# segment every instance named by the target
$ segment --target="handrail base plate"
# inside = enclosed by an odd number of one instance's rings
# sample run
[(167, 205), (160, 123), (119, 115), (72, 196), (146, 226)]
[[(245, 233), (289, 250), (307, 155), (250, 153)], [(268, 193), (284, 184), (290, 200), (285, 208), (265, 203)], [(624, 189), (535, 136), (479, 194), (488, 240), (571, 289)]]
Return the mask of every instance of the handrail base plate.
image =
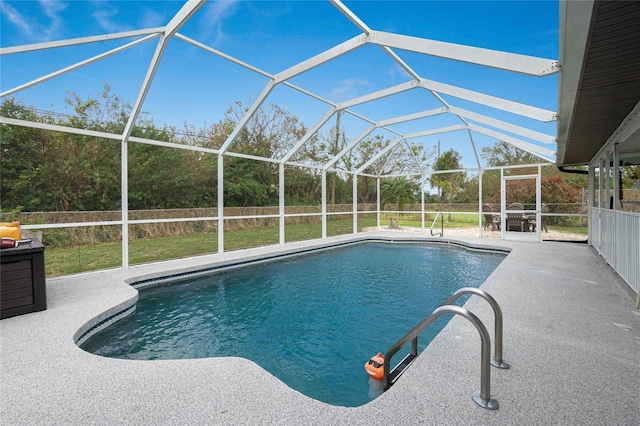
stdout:
[(508, 369), (510, 368), (510, 364), (504, 361), (501, 361), (499, 362), (494, 359), (491, 360), (491, 365), (497, 368), (502, 369)]
[(488, 401), (481, 398), (480, 395), (480, 391), (478, 391), (473, 394), (473, 401), (481, 407), (490, 410), (496, 410), (499, 408), (499, 404), (497, 400), (494, 398), (490, 397)]

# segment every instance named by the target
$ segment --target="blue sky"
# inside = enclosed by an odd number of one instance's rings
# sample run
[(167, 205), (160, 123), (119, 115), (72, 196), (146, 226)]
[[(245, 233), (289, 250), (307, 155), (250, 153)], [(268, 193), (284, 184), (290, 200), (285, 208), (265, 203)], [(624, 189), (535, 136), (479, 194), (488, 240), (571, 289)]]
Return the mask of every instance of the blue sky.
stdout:
[[(360, 34), (360, 30), (327, 1), (210, 1), (181, 29), (180, 33), (270, 73), (276, 73)], [(556, 1), (350, 1), (343, 3), (373, 30), (383, 31), (552, 59), (558, 58), (559, 6)], [(181, 127), (185, 123), (200, 126), (217, 122), (236, 100), (247, 104), (258, 95), (267, 82), (267, 78), (174, 38), (169, 45), (142, 110), (159, 125), (164, 123)], [(0, 46), (5, 47), (162, 26), (183, 6), (180, 1), (19, 1), (3, 0), (0, 4), (1, 21)], [(44, 110), (70, 112), (64, 101), (69, 90), (83, 97), (97, 97), (107, 82), (115, 93), (133, 105), (157, 42), (151, 41), (31, 88), (15, 93), (15, 97)], [(552, 110), (557, 110), (557, 76), (538, 78), (397, 50), (397, 54), (424, 78)], [(334, 102), (339, 102), (408, 81), (410, 77), (377, 46), (369, 45), (290, 80), (295, 84)], [(132, 40), (126, 39), (0, 57), (0, 88), (2, 92)], [(439, 103), (426, 90), (412, 90), (403, 94), (354, 107), (353, 111), (375, 121), (438, 107)], [(310, 127), (329, 109), (328, 105), (279, 85), (267, 100), (285, 106)], [(555, 135), (555, 123), (543, 123), (457, 99), (445, 99), (456, 106)], [(442, 149), (455, 148), (462, 154), (466, 166), (476, 165), (466, 132), (454, 132), (413, 141), (431, 146), (441, 140)], [(395, 129), (407, 133), (434, 126), (460, 124), (454, 117), (447, 115), (399, 125)], [(355, 138), (369, 124), (345, 114), (344, 125), (349, 138)], [(480, 135), (473, 135), (478, 148), (496, 141)], [(385, 138), (393, 138), (392, 133), (380, 131)]]

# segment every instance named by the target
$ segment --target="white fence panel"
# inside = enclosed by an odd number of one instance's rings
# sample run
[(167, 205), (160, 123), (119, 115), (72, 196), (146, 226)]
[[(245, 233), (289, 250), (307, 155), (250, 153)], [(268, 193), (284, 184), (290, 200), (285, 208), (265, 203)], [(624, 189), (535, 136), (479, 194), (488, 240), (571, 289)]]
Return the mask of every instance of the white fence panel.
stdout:
[(640, 290), (640, 215), (626, 212), (618, 212), (616, 227), (616, 265), (615, 269), (626, 282), (637, 292)]
[(599, 219), (600, 209), (596, 208), (590, 208), (589, 211), (589, 216), (588, 220), (589, 226), (589, 230), (588, 239), (592, 246), (596, 248), (600, 247), (600, 221)]
[[(592, 208), (590, 216), (590, 238), (591, 244), (636, 293), (640, 291), (640, 213), (616, 211), (604, 209)], [(597, 219), (600, 214), (600, 220)]]

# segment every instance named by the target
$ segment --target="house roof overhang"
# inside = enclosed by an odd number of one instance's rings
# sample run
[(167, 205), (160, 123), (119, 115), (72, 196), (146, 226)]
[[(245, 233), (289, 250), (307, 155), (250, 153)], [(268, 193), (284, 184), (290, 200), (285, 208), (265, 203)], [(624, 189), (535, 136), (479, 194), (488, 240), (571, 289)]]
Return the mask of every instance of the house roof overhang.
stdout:
[(606, 152), (612, 151), (615, 143), (619, 144), (620, 159), (627, 163), (640, 164), (640, 1), (589, 1), (561, 1), (560, 20), (560, 64), (562, 68), (559, 83), (559, 92), (557, 165), (563, 166), (588, 164)]

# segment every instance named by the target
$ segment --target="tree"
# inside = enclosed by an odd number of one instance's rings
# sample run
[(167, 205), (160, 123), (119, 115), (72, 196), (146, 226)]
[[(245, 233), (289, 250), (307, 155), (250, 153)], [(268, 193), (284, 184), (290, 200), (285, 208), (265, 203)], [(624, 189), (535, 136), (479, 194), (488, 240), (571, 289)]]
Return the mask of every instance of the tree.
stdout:
[[(238, 133), (230, 148), (231, 151), (246, 154), (278, 159), (283, 157), (307, 132), (306, 126), (295, 116), (285, 109), (273, 103), (259, 108)], [(277, 163), (251, 160), (230, 157), (225, 159), (225, 199), (228, 206), (241, 206), (252, 205), (257, 206), (277, 204), (278, 194), (274, 188), (278, 188), (279, 174), (279, 167)], [(235, 105), (226, 112), (224, 121), (219, 123), (216, 130), (211, 132), (215, 135), (226, 134), (227, 137), (248, 110), (239, 100)], [(304, 198), (309, 198), (311, 194), (305, 194)]]
[(633, 165), (621, 167), (621, 171), (623, 186), (625, 188), (631, 188), (640, 178), (640, 165)]
[[(306, 134), (307, 128), (297, 117), (284, 108), (274, 103), (271, 103), (258, 108), (241, 131), (237, 135), (230, 150), (271, 158), (281, 158)], [(228, 109), (225, 115), (226, 120), (235, 126), (243, 117), (249, 109), (241, 101), (236, 101), (235, 106)]]
[(399, 211), (403, 210), (405, 202), (414, 202), (420, 191), (420, 187), (416, 182), (409, 180), (405, 177), (398, 177), (395, 178), (384, 180), (381, 185), (381, 197), (384, 205), (388, 202), (392, 202), (397, 206), (396, 221), (394, 226), (392, 219), (390, 222), (392, 227), (399, 227)]
[[(447, 199), (449, 206), (449, 220), (451, 220), (451, 213), (454, 196), (464, 184), (466, 180), (466, 172), (449, 172), (447, 173), (432, 174), (430, 180), (432, 186), (439, 188), (442, 192), (441, 197)], [(434, 171), (444, 171), (461, 169), (461, 156), (457, 151), (450, 149), (442, 154), (437, 158), (433, 168)]]
[(483, 147), (481, 156), (486, 160), (488, 166), (493, 167), (524, 164), (534, 164), (541, 163), (546, 161), (539, 157), (529, 153), (503, 141), (500, 141), (495, 143), (493, 147)]
[[(382, 176), (392, 173), (398, 174), (420, 173), (420, 164), (424, 165), (435, 156), (435, 150), (431, 151), (425, 150), (422, 145), (418, 145), (402, 143), (398, 145), (387, 154), (374, 161), (364, 172), (368, 174)], [(381, 135), (376, 135), (372, 138), (367, 138), (362, 141), (351, 150), (349, 160), (352, 167), (347, 170), (355, 170), (368, 162), (391, 143), (390, 139), (386, 139)], [(358, 200), (365, 203), (375, 202), (376, 197), (376, 191), (375, 178), (365, 175), (359, 180), (358, 191)]]
[[(4, 211), (38, 211), (45, 205), (50, 204), (49, 196), (47, 187), (48, 179), (42, 167), (46, 157), (46, 141), (50, 133), (34, 128), (6, 125), (1, 125), (0, 130), (0, 208)], [(13, 98), (6, 98), (0, 106), (0, 114), (5, 117), (33, 121), (38, 121), (39, 118), (35, 112)]]

